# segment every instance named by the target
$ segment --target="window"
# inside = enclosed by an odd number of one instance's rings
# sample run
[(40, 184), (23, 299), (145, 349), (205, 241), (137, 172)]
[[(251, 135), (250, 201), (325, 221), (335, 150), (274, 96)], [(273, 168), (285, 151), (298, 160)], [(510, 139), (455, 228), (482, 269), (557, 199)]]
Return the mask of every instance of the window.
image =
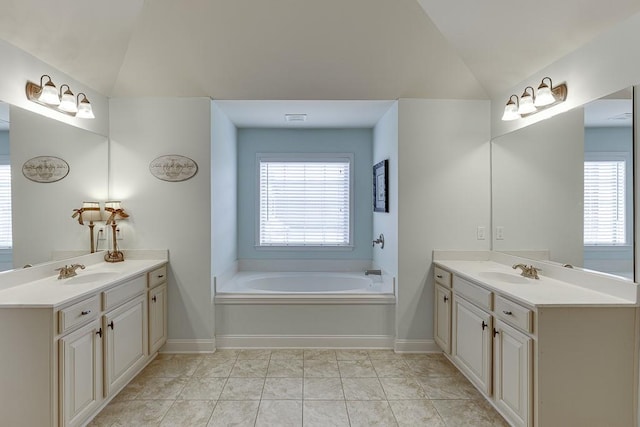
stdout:
[(606, 245), (611, 246), (627, 244), (625, 190), (626, 184), (626, 159), (617, 158), (606, 159), (606, 153), (592, 153), (597, 155), (585, 161), (584, 166), (584, 245)]
[(8, 156), (0, 156), (0, 249), (5, 249), (12, 248), (12, 216), (11, 193), (11, 171)]
[(351, 205), (351, 166), (354, 158), (351, 154), (319, 155), (298, 155), (274, 157), (258, 154), (259, 182), (258, 247), (351, 247)]

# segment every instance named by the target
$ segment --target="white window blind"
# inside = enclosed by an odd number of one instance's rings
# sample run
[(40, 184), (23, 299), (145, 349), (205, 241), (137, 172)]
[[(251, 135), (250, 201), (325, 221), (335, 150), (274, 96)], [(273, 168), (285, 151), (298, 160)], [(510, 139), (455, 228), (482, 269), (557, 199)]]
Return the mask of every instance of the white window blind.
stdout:
[(351, 245), (350, 226), (350, 181), (351, 158), (337, 157), (329, 160), (279, 160), (259, 159), (259, 246), (322, 246), (335, 247)]
[(12, 216), (11, 193), (11, 172), (9, 164), (0, 164), (0, 248), (12, 248)]
[(621, 245), (626, 244), (625, 191), (625, 160), (613, 160), (611, 161), (585, 161), (584, 168), (584, 245)]

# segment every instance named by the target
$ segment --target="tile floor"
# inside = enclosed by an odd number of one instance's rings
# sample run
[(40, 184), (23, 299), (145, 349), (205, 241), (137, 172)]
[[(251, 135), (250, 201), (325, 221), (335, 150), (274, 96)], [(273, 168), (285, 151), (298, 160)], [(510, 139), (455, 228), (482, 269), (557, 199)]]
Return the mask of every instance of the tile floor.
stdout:
[(103, 426), (374, 426), (504, 426), (508, 425), (442, 354), (399, 355), (390, 350), (219, 350), (213, 354), (199, 355), (160, 355), (124, 389), (88, 426)]

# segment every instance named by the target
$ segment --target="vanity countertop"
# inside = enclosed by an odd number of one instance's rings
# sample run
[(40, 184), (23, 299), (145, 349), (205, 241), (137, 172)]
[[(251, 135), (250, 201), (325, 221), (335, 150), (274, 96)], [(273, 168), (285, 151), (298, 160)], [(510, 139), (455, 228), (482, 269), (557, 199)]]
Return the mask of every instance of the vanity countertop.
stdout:
[[(85, 269), (77, 269), (77, 276), (66, 279), (57, 280), (57, 273), (52, 275), (5, 288), (0, 290), (0, 308), (54, 308), (80, 300), (86, 296), (140, 275), (147, 271), (152, 270), (167, 263), (167, 259), (159, 257), (152, 259), (128, 259), (123, 262), (117, 263), (98, 262), (91, 264), (87, 264)], [(76, 263), (73, 259), (56, 263), (61, 265)]]
[[(556, 306), (637, 306), (636, 301), (632, 299), (614, 295), (601, 291), (590, 289), (579, 285), (545, 276), (544, 267), (539, 280), (534, 279), (522, 278), (522, 283), (511, 283), (502, 280), (487, 278), (487, 272), (495, 272), (499, 275), (508, 275), (513, 277), (514, 281), (522, 276), (508, 265), (490, 260), (434, 260), (435, 264), (461, 277), (481, 284), (487, 288), (516, 300), (521, 303), (533, 307)], [(633, 282), (629, 282), (629, 286), (637, 287)]]

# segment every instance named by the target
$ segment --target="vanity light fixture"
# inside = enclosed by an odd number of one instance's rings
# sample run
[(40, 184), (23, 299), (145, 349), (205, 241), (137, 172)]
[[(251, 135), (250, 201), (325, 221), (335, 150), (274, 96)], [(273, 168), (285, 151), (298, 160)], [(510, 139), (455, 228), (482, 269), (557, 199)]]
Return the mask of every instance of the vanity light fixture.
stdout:
[[(95, 118), (91, 105), (84, 93), (80, 93), (76, 99), (68, 84), (62, 84), (59, 92), (49, 76), (44, 74), (41, 78), (40, 85), (31, 81), (27, 81), (26, 88), (26, 95), (29, 100), (57, 111), (74, 117), (91, 119)], [(43, 84), (45, 78), (49, 80)], [(66, 86), (66, 91), (62, 91)], [(79, 98), (82, 94), (82, 99)]]
[(116, 219), (124, 219), (130, 216), (122, 209), (120, 201), (107, 201), (105, 204), (105, 210), (109, 215), (106, 221), (106, 225), (112, 227), (112, 250), (106, 253), (104, 259), (108, 262), (120, 262), (124, 261), (124, 256), (123, 252), (119, 251), (117, 245), (117, 228)]
[[(509, 121), (521, 118), (520, 114), (518, 112), (518, 104), (519, 100), (517, 95), (513, 94), (509, 99), (505, 107), (504, 112), (502, 119), (504, 121)], [(515, 103), (513, 98), (515, 97)]]
[(84, 221), (89, 221), (90, 235), (91, 253), (94, 253), (96, 250), (94, 235), (94, 222), (101, 221), (102, 219), (102, 211), (98, 202), (83, 202), (82, 208), (78, 209), (74, 209), (74, 214), (73, 212), (72, 218), (78, 217), (78, 221), (80, 225), (84, 225)]
[[(535, 96), (533, 87), (527, 86), (524, 91), (520, 98), (518, 113), (522, 116), (523, 115), (532, 113), (537, 110), (534, 104), (534, 100)], [(532, 89), (529, 93), (528, 89)]]

